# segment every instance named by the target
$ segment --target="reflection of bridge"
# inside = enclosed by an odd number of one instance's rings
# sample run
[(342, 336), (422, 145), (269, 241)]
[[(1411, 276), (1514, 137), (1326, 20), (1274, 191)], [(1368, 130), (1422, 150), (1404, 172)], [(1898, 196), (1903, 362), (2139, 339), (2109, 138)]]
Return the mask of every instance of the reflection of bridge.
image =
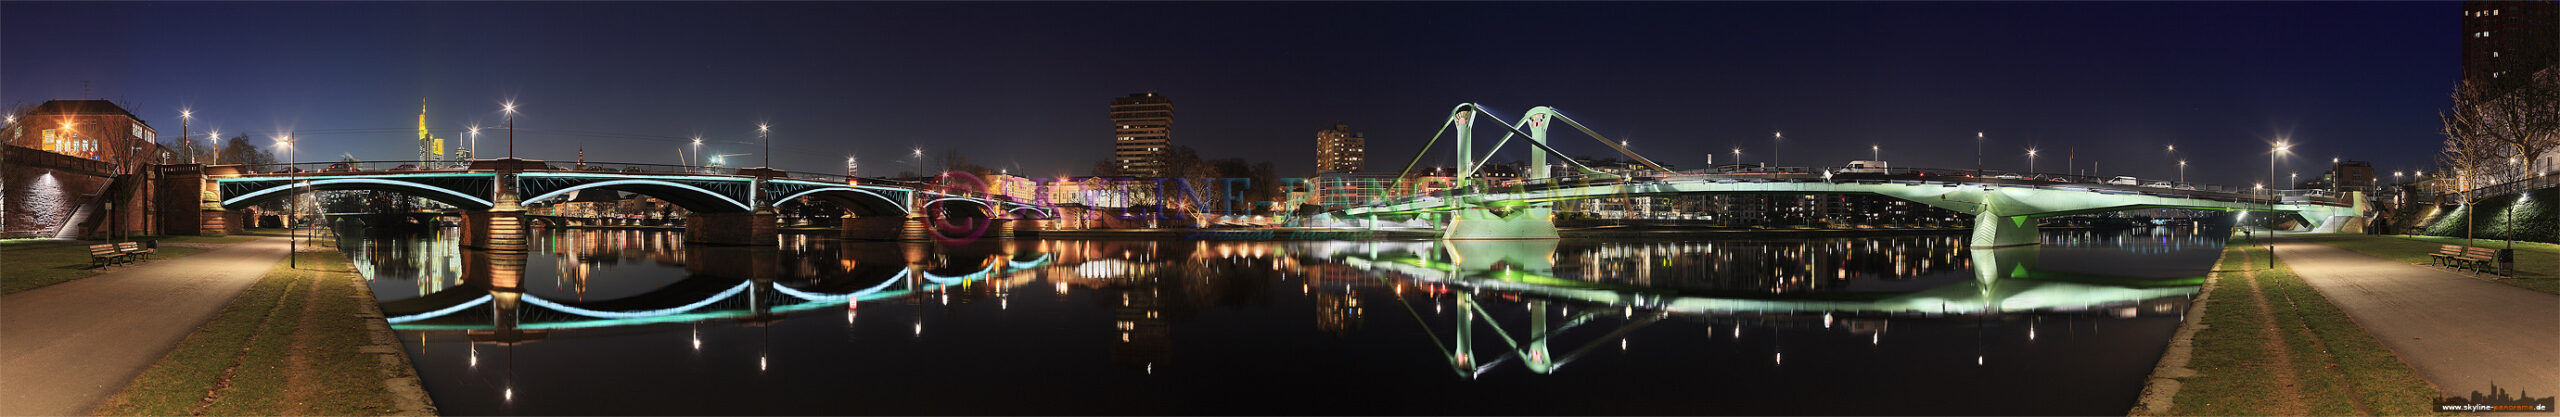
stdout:
[[(1676, 174), (1577, 123), (1552, 107), (1533, 107), (1517, 123), (1502, 121), (1471, 102), (1453, 108), (1442, 130), (1455, 126), (1458, 182), (1447, 192), (1379, 202), (1343, 210), (1339, 214), (1353, 226), (1375, 225), (1378, 220), (1420, 217), (1434, 220), (1447, 239), (1505, 239), (1557, 237), (1548, 203), (1567, 200), (1696, 194), (1754, 193), (1777, 194), (1878, 194), (1975, 216), (1971, 245), (1976, 248), (2036, 244), (2036, 218), (2152, 208), (2279, 212), (2302, 216), (2312, 224), (2362, 216), (2361, 196), (2355, 196), (2351, 205), (2287, 204), (2264, 197), (2186, 189), (2110, 185), (2095, 181), (2063, 182), (2034, 179), (1979, 178), (1963, 170), (1897, 170), (1900, 175), (1878, 174), (1855, 180), (1825, 172), (1820, 174), (1772, 172), (1705, 174)], [(1501, 187), (1483, 187), (1470, 181), (1483, 163), (1473, 153), (1472, 129), (1479, 115), (1507, 132), (1492, 150), (1498, 150), (1515, 137), (1524, 137), (1531, 148), (1527, 180)], [(1564, 123), (1652, 170), (1653, 174), (1623, 175), (1597, 171), (1548, 146), (1549, 121)], [(1550, 154), (1563, 158), (1569, 168), (1581, 172), (1569, 178), (1552, 177), (1545, 165)]]
[[(1800, 313), (1935, 317), (1951, 315), (1991, 315), (2050, 312), (2090, 312), (2131, 307), (2160, 307), (2160, 300), (2183, 300), (2196, 294), (2203, 277), (2171, 278), (2123, 277), (2049, 271), (2036, 268), (2036, 247), (1970, 250), (1975, 280), (1904, 292), (1704, 293), (1662, 288), (1601, 283), (1550, 276), (1557, 244), (1551, 240), (1461, 241), (1370, 243), (1346, 245), (1314, 245), (1298, 254), (1363, 270), (1395, 273), (1453, 297), (1458, 314), (1453, 333), (1443, 334), (1424, 326), (1429, 336), (1459, 375), (1473, 376), (1514, 359), (1533, 372), (1550, 374), (1600, 346), (1671, 315), (1788, 315)], [(1626, 319), (1597, 338), (1558, 354), (1550, 345), (1551, 339), (1603, 316), (1623, 312)], [(1506, 330), (1483, 305), (1483, 296), (1519, 297), (1527, 311), (1526, 329)], [(1490, 329), (1502, 346), (1478, 346), (1478, 328)], [(1575, 315), (1552, 318), (1549, 310), (1555, 302), (1569, 303)], [(1418, 321), (1424, 317), (1409, 304), (1399, 303)], [(1481, 356), (1487, 348), (1495, 351), (1491, 357)]]
[(383, 303), (383, 312), (396, 330), (492, 332), (503, 342), (538, 338), (538, 333), (551, 330), (687, 322), (717, 319), (761, 319), (791, 312), (844, 307), (857, 302), (898, 297), (1033, 271), (1052, 263), (1047, 253), (1025, 261), (991, 255), (974, 271), (949, 275), (937, 273), (921, 263), (890, 269), (869, 271), (887, 275), (865, 287), (844, 289), (800, 288), (775, 282), (774, 252), (719, 254), (698, 253), (688, 257), (689, 278), (645, 293), (609, 300), (556, 300), (526, 293), (513, 285), (521, 276), (526, 254), (518, 252), (465, 250), (474, 274), (464, 280), (471, 283), (420, 297)]
[(462, 169), (359, 171), (334, 163), (320, 172), (307, 172), (289, 165), (221, 166), (176, 170), (171, 192), (189, 194), (181, 184), (200, 185), (211, 179), (207, 211), (235, 210), (310, 191), (349, 190), (384, 191), (431, 200), (459, 209), (465, 217), (466, 246), (521, 249), (525, 206), (567, 200), (579, 191), (592, 189), (637, 193), (665, 201), (691, 212), (686, 222), (689, 242), (720, 244), (771, 244), (776, 234), (772, 207), (779, 202), (807, 197), (830, 202), (864, 221), (846, 221), (848, 234), (893, 237), (926, 213), (976, 219), (1048, 218), (1053, 209), (999, 197), (947, 194), (912, 184), (817, 174), (797, 174), (763, 168), (740, 169), (726, 173), (695, 172), (686, 167), (622, 164), (606, 169), (603, 164), (581, 164), (574, 168), (555, 167), (540, 161), (501, 159), (476, 161)]

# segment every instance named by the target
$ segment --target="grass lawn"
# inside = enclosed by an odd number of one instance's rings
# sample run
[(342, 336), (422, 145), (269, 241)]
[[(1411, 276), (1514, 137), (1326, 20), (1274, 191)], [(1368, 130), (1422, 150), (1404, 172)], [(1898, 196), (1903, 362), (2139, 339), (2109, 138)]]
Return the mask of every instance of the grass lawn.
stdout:
[(300, 253), (302, 269), (287, 268), (282, 262), (158, 362), (92, 413), (99, 415), (388, 415), (396, 412), (394, 399), (386, 390), (375, 354), (358, 352), (370, 343), (367, 328), (360, 304), (352, 301), (363, 283), (345, 257), (331, 252)]
[[(0, 242), (0, 264), (6, 264), (5, 272), (0, 272), (0, 296), (92, 276), (124, 267), (92, 268), (87, 245), (103, 242), (42, 239), (12, 239)], [(142, 264), (192, 255), (207, 249), (169, 243), (216, 244), (236, 243), (261, 238), (257, 236), (232, 235), (228, 236), (137, 236), (130, 240), (156, 240), (162, 243), (153, 259)]]
[(2433, 415), (2432, 400), (2439, 392), (2398, 359), (2396, 355), (2281, 264), (2268, 269), (2266, 247), (2235, 238), (2216, 267), (2213, 293), (2206, 302), (2205, 327), (2195, 333), (2190, 367), (2198, 374), (2181, 379), (2170, 415)]
[[(2431, 257), (2442, 245), (2465, 245), (2466, 241), (2460, 238), (2426, 236), (2339, 234), (2305, 234), (2296, 236), (2303, 240), (2412, 264), (2433, 265)], [(2501, 283), (2551, 293), (2560, 293), (2560, 245), (2536, 242), (2515, 242), (2516, 256), (2516, 269), (2511, 276), (2496, 280)], [(2468, 242), (2473, 247), (2504, 248), (2508, 242), (2493, 240), (2477, 240)]]

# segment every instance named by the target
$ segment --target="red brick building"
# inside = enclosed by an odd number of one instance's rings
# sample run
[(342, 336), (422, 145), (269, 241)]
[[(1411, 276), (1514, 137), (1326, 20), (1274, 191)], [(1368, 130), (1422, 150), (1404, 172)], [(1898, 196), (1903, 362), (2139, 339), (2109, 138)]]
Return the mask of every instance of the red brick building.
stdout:
[(105, 100), (52, 100), (31, 108), (21, 114), (15, 114), (5, 130), (0, 130), (0, 137), (6, 144), (110, 163), (119, 166), (119, 175), (140, 170), (139, 166), (154, 163), (159, 151), (156, 142), (157, 131), (141, 119), (115, 103)]
[(0, 165), (0, 237), (104, 238), (119, 234), (149, 233), (146, 213), (155, 209), (147, 183), (148, 173), (160, 154), (154, 129), (122, 107), (106, 100), (55, 100), (12, 114), (5, 127), (0, 127), (0, 158), (7, 162)]

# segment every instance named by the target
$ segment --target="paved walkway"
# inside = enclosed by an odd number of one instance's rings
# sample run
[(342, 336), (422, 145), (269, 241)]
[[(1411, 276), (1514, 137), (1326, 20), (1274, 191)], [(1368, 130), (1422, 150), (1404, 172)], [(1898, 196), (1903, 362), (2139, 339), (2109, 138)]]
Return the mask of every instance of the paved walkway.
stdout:
[(269, 238), (225, 246), (182, 258), (149, 261), (126, 269), (0, 297), (0, 415), (85, 415), (107, 397), (115, 393), (217, 313), (237, 295), (285, 258), (287, 239)]
[(2424, 377), (2448, 394), (2489, 393), (2492, 382), (2511, 393), (2520, 392), (2538, 397), (2560, 394), (2560, 296), (2482, 280), (2435, 267), (2417, 266), (2324, 245), (2279, 237), (2275, 242), (2277, 256), (2307, 282), (2385, 344)]

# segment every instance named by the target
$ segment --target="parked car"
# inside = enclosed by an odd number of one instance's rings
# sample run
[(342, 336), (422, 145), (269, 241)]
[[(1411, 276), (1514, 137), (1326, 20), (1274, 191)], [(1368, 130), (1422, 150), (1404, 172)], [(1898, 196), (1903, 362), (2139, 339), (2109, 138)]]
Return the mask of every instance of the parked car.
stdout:
[(2119, 185), (2132, 186), (2140, 184), (2140, 182), (2137, 178), (2129, 176), (2117, 176), (2103, 182), (2106, 184), (2113, 185)]

